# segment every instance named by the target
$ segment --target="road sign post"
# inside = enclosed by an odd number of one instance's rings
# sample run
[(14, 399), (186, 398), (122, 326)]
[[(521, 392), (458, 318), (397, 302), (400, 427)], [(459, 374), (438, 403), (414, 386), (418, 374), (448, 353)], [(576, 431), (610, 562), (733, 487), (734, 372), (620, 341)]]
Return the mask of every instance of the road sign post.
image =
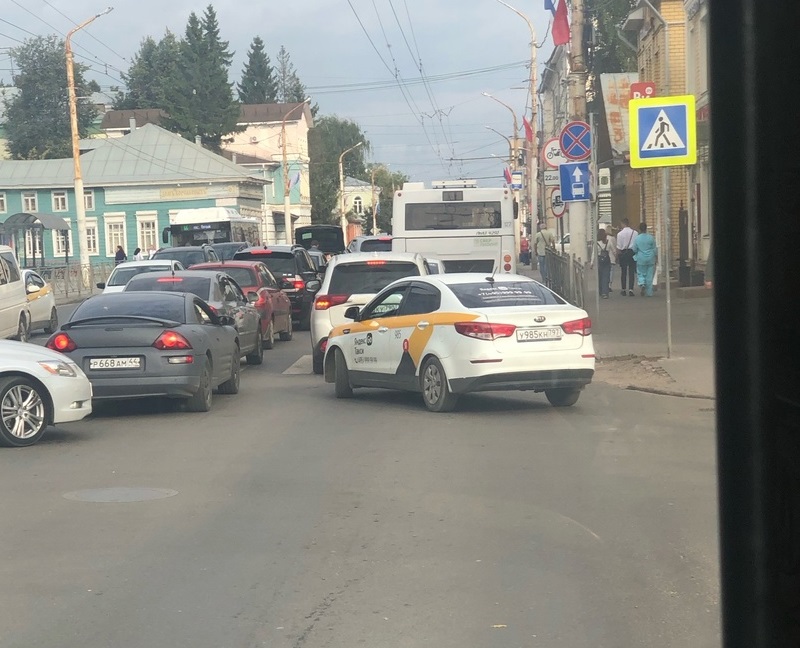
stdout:
[[(585, 259), (587, 252), (587, 240), (589, 185), (589, 174), (587, 165), (585, 178), (580, 181), (569, 184), (575, 184), (574, 191), (567, 192), (563, 178), (561, 183), (562, 193), (566, 203), (568, 195), (572, 195), (574, 204), (570, 211), (570, 228), (571, 250), (572, 254), (581, 260)], [(583, 121), (576, 120), (568, 123), (561, 131), (559, 141), (563, 155), (572, 162), (587, 160), (591, 155), (593, 135), (590, 125)], [(571, 172), (571, 179), (575, 179), (574, 168)], [(583, 195), (581, 195), (581, 185), (583, 185)], [(582, 167), (580, 171), (582, 176), (584, 171)]]
[(590, 198), (590, 177), (589, 162), (574, 162), (560, 165), (559, 170), (561, 195), (564, 202), (571, 202), (588, 201)]

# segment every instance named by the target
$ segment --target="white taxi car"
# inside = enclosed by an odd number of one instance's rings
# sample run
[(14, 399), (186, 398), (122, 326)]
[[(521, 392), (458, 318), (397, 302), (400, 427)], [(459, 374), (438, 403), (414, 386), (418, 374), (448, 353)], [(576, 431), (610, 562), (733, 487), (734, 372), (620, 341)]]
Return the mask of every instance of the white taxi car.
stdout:
[(530, 390), (544, 393), (551, 404), (559, 407), (575, 405), (583, 388), (593, 380), (595, 355), (591, 333), (591, 321), (585, 311), (570, 304), (538, 282), (520, 275), (486, 276), (474, 273), (419, 276), (398, 280), (382, 291), (362, 309), (353, 306), (345, 313), (352, 321), (335, 327), (329, 334), (324, 361), (325, 382), (334, 383), (337, 398), (351, 398), (354, 387), (379, 387), (421, 392), (427, 409), (437, 412), (452, 411), (462, 393), (485, 391)]
[(150, 272), (175, 272), (184, 270), (185, 268), (179, 261), (170, 259), (157, 259), (155, 260), (148, 260), (124, 262), (116, 266), (108, 278), (106, 282), (97, 283), (97, 288), (102, 289), (104, 294), (110, 293), (123, 292), (129, 280), (134, 277), (140, 274)]
[(30, 330), (43, 329), (46, 334), (52, 334), (58, 327), (59, 323), (54, 291), (51, 284), (46, 281), (39, 273), (31, 269), (24, 269), (22, 274), (25, 285), (30, 316)]

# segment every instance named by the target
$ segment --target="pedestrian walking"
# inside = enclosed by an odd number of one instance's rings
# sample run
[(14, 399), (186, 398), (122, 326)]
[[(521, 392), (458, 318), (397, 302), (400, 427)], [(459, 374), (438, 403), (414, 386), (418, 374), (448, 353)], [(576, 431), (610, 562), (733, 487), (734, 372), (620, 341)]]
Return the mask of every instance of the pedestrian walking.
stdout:
[(523, 265), (530, 265), (531, 261), (530, 241), (526, 236), (522, 236), (520, 240), (520, 263)]
[(618, 263), (619, 263), (621, 279), (621, 295), (634, 296), (634, 277), (636, 270), (636, 263), (634, 259), (634, 246), (637, 235), (636, 231), (630, 227), (629, 219), (625, 218), (621, 222), (623, 226), (616, 238)]
[(142, 252), (141, 248), (137, 247), (134, 251), (133, 260), (136, 261), (140, 261), (144, 260), (144, 256)]
[(614, 270), (618, 261), (617, 258), (618, 253), (617, 246), (617, 241), (616, 237), (612, 233), (611, 225), (609, 225), (602, 229), (606, 232), (607, 239), (614, 252), (612, 264), (609, 271), (609, 290), (612, 291)]
[(127, 257), (121, 245), (118, 245), (116, 249), (115, 258), (115, 265), (118, 265), (123, 262), (127, 261)]
[(616, 251), (608, 237), (605, 229), (599, 229), (592, 262), (592, 267), (596, 262), (598, 270), (598, 289), (601, 298), (608, 299), (610, 291), (610, 275), (611, 269), (616, 260)]
[(656, 240), (647, 230), (647, 226), (644, 222), (639, 225), (639, 233), (634, 241), (633, 249), (641, 295), (651, 297), (653, 294), (654, 274), (658, 257)]
[(549, 280), (549, 275), (546, 260), (546, 250), (549, 248), (553, 249), (555, 246), (555, 236), (552, 231), (545, 227), (538, 230), (534, 243), (534, 251), (537, 257), (538, 265), (541, 277), (543, 283), (548, 284)]

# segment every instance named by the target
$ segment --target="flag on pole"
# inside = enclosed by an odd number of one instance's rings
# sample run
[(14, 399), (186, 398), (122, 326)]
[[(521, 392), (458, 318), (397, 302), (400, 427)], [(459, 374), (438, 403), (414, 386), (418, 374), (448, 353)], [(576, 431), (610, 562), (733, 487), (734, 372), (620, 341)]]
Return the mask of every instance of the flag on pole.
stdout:
[(506, 181), (506, 182), (509, 186), (512, 182), (512, 175), (510, 170), (507, 166), (504, 170), (504, 177)]
[(554, 0), (545, 0), (544, 2), (545, 10), (549, 10), (555, 16), (556, 8), (554, 4)]
[(555, 46), (563, 45), (568, 43), (570, 39), (570, 27), (567, 12), (566, 0), (557, 0), (557, 5), (554, 13), (554, 17), (552, 29), (553, 41)]
[(533, 130), (530, 121), (528, 121), (527, 117), (523, 116), (523, 124), (525, 132), (526, 139), (529, 143), (533, 141)]
[(299, 170), (291, 180), (290, 185), (290, 189), (297, 185), (300, 181), (301, 177)]

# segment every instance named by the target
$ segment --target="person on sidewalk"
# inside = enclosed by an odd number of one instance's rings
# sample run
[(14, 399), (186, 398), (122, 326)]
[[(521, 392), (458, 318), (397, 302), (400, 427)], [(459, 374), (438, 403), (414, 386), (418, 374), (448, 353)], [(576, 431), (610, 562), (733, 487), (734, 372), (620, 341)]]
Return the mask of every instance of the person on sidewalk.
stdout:
[(534, 250), (537, 257), (538, 265), (541, 277), (543, 283), (548, 284), (549, 278), (546, 265), (546, 252), (547, 248), (555, 249), (555, 236), (552, 231), (544, 227), (539, 230), (536, 236), (534, 244)]
[(609, 274), (609, 291), (611, 291), (613, 283), (614, 269), (617, 263), (617, 256), (618, 252), (617, 247), (617, 238), (613, 235), (611, 226), (609, 225), (602, 229), (606, 234), (609, 244), (614, 250), (612, 263)]
[(611, 269), (616, 260), (616, 251), (609, 239), (604, 229), (599, 229), (591, 266), (597, 263), (598, 273), (598, 289), (601, 298), (608, 299), (610, 291), (610, 277)]
[(636, 263), (633, 257), (634, 253), (633, 248), (637, 235), (636, 231), (630, 227), (629, 220), (626, 218), (621, 221), (623, 227), (618, 234), (616, 239), (621, 279), (621, 295), (634, 296), (634, 276), (636, 268)]
[(142, 261), (144, 260), (144, 256), (142, 253), (141, 248), (137, 247), (134, 251), (133, 260), (136, 261)]
[(651, 297), (653, 294), (654, 277), (657, 260), (657, 247), (655, 238), (647, 232), (647, 227), (646, 223), (642, 222), (639, 227), (639, 233), (634, 240), (633, 249), (641, 295)]
[(116, 249), (115, 256), (115, 265), (119, 265), (121, 263), (127, 261), (127, 257), (121, 245), (118, 245)]

